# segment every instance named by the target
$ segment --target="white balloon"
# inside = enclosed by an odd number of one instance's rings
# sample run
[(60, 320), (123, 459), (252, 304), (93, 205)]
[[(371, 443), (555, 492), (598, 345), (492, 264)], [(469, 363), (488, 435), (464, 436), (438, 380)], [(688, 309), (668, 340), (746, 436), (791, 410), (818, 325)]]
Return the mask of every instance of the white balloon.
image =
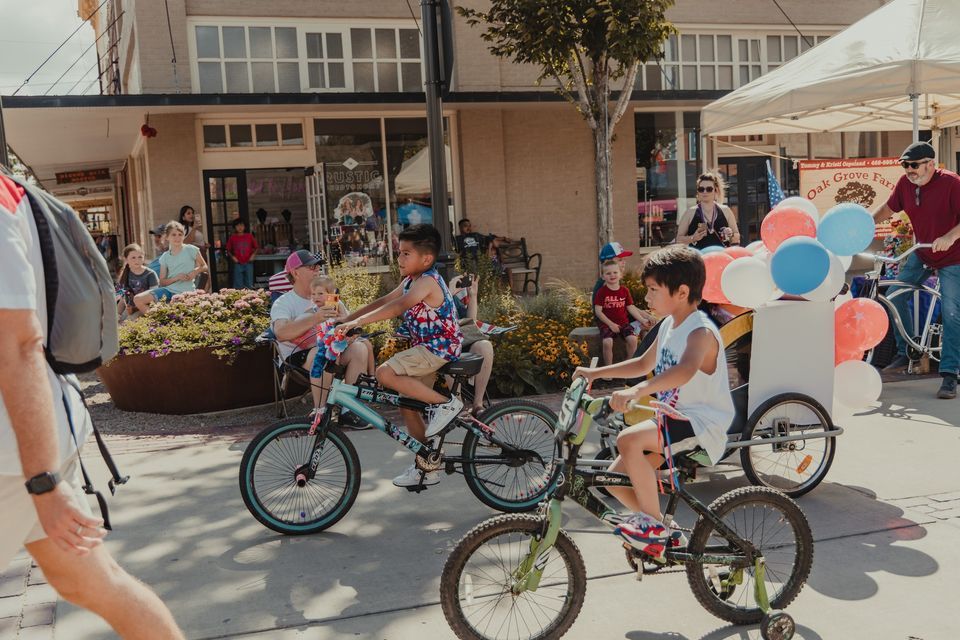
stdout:
[(850, 267), (852, 262), (853, 256), (837, 256), (839, 259), (843, 268), (843, 271), (846, 272)]
[(837, 401), (852, 409), (861, 409), (876, 401), (882, 392), (882, 382), (879, 372), (872, 365), (860, 360), (851, 360), (840, 363), (835, 369), (834, 393)]
[(779, 203), (774, 208), (774, 210), (783, 207), (790, 207), (800, 209), (806, 213), (817, 223), (820, 219), (820, 214), (815, 204), (806, 198), (798, 196), (794, 196), (785, 199)]
[(763, 261), (769, 265), (770, 260), (772, 259), (772, 253), (764, 246), (754, 252), (754, 257)]
[(746, 249), (752, 253), (756, 254), (759, 250), (765, 246), (763, 240), (758, 240), (746, 245)]
[(723, 271), (721, 277), (721, 288), (724, 294), (731, 303), (738, 306), (750, 308), (755, 308), (770, 300), (775, 288), (769, 267), (767, 263), (755, 257), (745, 257), (732, 261)]
[(827, 275), (822, 283), (815, 289), (802, 295), (808, 300), (817, 301), (826, 301), (830, 300), (839, 293), (844, 284), (845, 279), (844, 276), (845, 270), (839, 257), (830, 253), (830, 267)]

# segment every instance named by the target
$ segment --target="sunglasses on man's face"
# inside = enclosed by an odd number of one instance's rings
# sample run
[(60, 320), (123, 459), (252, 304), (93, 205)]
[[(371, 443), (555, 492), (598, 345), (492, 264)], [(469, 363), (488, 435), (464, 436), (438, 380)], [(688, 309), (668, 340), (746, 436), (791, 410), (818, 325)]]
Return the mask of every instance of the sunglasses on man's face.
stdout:
[(318, 264), (314, 264), (310, 265), (303, 265), (299, 268), (307, 269), (313, 271), (320, 269), (320, 265)]
[(710, 193), (714, 192), (714, 187), (712, 186), (701, 186), (696, 189), (700, 193)]
[(915, 170), (931, 161), (929, 160), (924, 160), (920, 161), (901, 161), (900, 164), (903, 169), (908, 169)]

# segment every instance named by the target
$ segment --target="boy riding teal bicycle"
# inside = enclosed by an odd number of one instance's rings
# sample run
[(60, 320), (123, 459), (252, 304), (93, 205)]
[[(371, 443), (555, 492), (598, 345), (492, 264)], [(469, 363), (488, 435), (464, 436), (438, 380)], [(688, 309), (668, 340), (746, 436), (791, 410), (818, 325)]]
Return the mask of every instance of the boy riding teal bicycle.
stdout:
[(673, 407), (688, 419), (662, 411), (658, 421), (650, 420), (627, 428), (616, 438), (619, 455), (608, 469), (629, 475), (632, 487), (607, 487), (608, 491), (634, 513), (623, 520), (614, 531), (636, 549), (660, 559), (667, 548), (686, 545), (683, 534), (663, 519), (657, 489), (657, 471), (664, 462), (662, 438), (674, 454), (701, 446), (714, 465), (724, 456), (727, 443), (727, 429), (734, 416), (722, 339), (712, 321), (698, 309), (706, 276), (703, 260), (697, 251), (684, 246), (672, 246), (657, 251), (648, 258), (642, 272), (642, 280), (647, 288), (646, 301), (651, 310), (664, 318), (657, 340), (642, 356), (606, 367), (576, 369), (574, 375), (591, 381), (597, 378), (639, 378), (653, 371), (654, 376), (627, 389), (614, 392), (610, 399), (611, 409), (620, 412), (626, 411), (630, 403), (655, 393), (661, 402)]
[[(395, 290), (353, 313), (339, 327), (344, 333), (375, 322), (401, 317), (403, 332), (411, 337), (411, 347), (395, 355), (377, 369), (376, 376), (380, 384), (405, 396), (428, 404), (426, 411), (430, 424), (425, 424), (418, 410), (401, 408), (407, 432), (418, 441), (424, 442), (443, 431), (461, 412), (464, 403), (456, 396), (447, 398), (432, 388), (436, 372), (449, 362), (458, 360), (461, 353), (462, 338), (452, 296), (434, 265), (440, 250), (440, 233), (430, 225), (412, 225), (399, 234), (399, 250), (397, 261), (403, 281)], [(394, 479), (393, 483), (399, 487), (431, 485), (439, 482), (439, 473), (435, 471), (424, 474), (412, 464), (404, 473)]]

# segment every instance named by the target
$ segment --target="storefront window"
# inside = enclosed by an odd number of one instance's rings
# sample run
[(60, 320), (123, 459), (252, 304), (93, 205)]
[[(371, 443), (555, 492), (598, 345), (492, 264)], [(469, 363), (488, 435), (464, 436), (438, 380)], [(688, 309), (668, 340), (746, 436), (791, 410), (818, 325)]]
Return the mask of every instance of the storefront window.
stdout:
[(640, 229), (640, 246), (655, 246), (669, 243), (675, 238), (678, 207), (679, 181), (678, 145), (675, 112), (660, 113), (635, 113), (638, 213)]
[(317, 161), (325, 166), (323, 176), (326, 211), (324, 223), (324, 245), (331, 264), (347, 263), (352, 266), (384, 266), (391, 262), (392, 254), (389, 235), (390, 226), (385, 196), (380, 119), (317, 119), (314, 126)]
[[(430, 166), (427, 148), (427, 127), (425, 118), (387, 118), (382, 120), (384, 134), (381, 138), (381, 119), (315, 119), (315, 139), (318, 163), (322, 163), (325, 200), (325, 250), (334, 264), (345, 262), (354, 266), (381, 267), (391, 264), (398, 250), (398, 235), (403, 228), (418, 223), (436, 224), (430, 194)], [(443, 209), (449, 214), (452, 203), (453, 174), (449, 148), (447, 144), (448, 201)]]

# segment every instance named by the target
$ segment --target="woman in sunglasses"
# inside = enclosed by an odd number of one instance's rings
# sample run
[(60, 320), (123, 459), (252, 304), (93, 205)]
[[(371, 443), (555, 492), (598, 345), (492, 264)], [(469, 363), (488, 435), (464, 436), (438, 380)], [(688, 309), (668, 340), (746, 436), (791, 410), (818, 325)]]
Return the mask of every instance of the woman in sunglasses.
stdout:
[(722, 198), (724, 184), (719, 174), (708, 172), (700, 175), (697, 180), (697, 205), (688, 209), (681, 217), (678, 223), (678, 234), (676, 242), (700, 249), (712, 246), (725, 246), (740, 244), (740, 237), (735, 216), (731, 209), (719, 202)]

